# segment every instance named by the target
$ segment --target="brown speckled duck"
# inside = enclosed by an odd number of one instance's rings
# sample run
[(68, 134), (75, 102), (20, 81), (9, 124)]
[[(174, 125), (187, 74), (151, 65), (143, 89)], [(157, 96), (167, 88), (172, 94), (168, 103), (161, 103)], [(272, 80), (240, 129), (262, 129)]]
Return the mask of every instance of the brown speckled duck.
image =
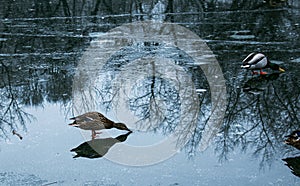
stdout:
[(300, 130), (296, 130), (294, 131), (289, 135), (285, 136), (288, 138), (285, 141), (285, 143), (294, 147), (298, 149), (299, 151), (300, 149)]
[(123, 123), (117, 123), (112, 121), (107, 118), (102, 114), (98, 112), (89, 112), (69, 119), (74, 120), (74, 122), (68, 125), (72, 126), (77, 127), (84, 130), (92, 130), (92, 135), (93, 139), (95, 137), (97, 133), (95, 132), (98, 130), (109, 129), (114, 128), (122, 130), (130, 131), (131, 133), (131, 130), (127, 128), (127, 126)]

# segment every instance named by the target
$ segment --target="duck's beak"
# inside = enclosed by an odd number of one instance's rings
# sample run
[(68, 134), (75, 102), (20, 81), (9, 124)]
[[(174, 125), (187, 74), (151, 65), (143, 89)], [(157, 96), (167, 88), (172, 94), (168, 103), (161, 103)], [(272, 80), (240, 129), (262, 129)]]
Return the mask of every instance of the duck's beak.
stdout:
[(289, 143), (286, 139), (284, 142), (285, 144), (289, 144)]
[(283, 68), (279, 67), (279, 71), (281, 72), (285, 72), (285, 70)]

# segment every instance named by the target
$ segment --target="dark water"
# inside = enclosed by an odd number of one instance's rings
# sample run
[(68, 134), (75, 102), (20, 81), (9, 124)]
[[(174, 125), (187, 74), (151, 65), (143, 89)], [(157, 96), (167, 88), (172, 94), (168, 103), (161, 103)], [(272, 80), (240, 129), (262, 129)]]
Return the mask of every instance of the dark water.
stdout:
[[(214, 3), (167, 1), (62, 1), (3, 1), (0, 7), (0, 69), (1, 73), (0, 90), (0, 185), (299, 185), (299, 150), (283, 143), (286, 135), (299, 128), (300, 92), (299, 2), (264, 4), (256, 0), (249, 4), (242, 1), (231, 1)], [(133, 133), (114, 129), (102, 132), (96, 139), (91, 140), (91, 132), (68, 126), (69, 118), (89, 111), (98, 111), (115, 121), (126, 123)], [(250, 52), (262, 52), (285, 69), (285, 74), (269, 70), (266, 76), (254, 76), (240, 68), (241, 62)], [(14, 130), (21, 136), (13, 135)]]

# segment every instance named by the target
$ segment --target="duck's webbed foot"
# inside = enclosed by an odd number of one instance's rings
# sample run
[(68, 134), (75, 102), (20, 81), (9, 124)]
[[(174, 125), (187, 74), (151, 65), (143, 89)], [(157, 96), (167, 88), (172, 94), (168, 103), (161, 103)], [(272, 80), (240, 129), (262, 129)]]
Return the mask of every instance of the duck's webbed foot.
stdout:
[(91, 135), (92, 139), (95, 139), (97, 136), (97, 134), (101, 134), (101, 132), (97, 132), (94, 130), (92, 130), (92, 137)]
[(268, 74), (268, 73), (261, 70), (260, 71), (260, 75), (264, 75)]

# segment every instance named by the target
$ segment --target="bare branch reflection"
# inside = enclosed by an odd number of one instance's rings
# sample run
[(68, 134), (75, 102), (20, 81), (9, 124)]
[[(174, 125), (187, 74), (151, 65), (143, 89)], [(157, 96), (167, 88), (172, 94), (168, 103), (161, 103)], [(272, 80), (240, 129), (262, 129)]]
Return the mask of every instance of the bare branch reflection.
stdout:
[[(0, 105), (0, 137), (5, 138), (9, 138), (10, 135), (17, 134), (18, 129), (22, 128), (22, 130), (26, 131), (26, 123), (32, 119), (33, 119), (32, 115), (29, 114), (24, 111), (22, 107), (23, 105), (20, 101), (18, 88), (12, 85), (12, 76), (11, 78), (12, 69), (8, 67), (2, 62), (1, 62), (2, 80), (2, 85), (0, 97), (1, 102)], [(20, 139), (22, 139), (21, 136)]]
[[(161, 131), (166, 134), (173, 133), (180, 124), (186, 120), (190, 122), (182, 129), (178, 133), (178, 138), (182, 140), (178, 140), (178, 145), (184, 139), (189, 139), (195, 131), (193, 130), (197, 125), (199, 118), (198, 100), (199, 96), (195, 91), (194, 82), (190, 88), (188, 81), (191, 75), (185, 76), (187, 72), (183, 69), (177, 67), (171, 62), (164, 61), (162, 58), (142, 57), (142, 60), (135, 60), (130, 64), (126, 64), (126, 58), (137, 58), (136, 53), (132, 52), (126, 49), (129, 54), (136, 54), (132, 57), (128, 56), (122, 56), (122, 61), (118, 55), (113, 56), (104, 69), (103, 76), (100, 78), (102, 87), (96, 89), (97, 95), (101, 100), (107, 111), (111, 108), (118, 108), (122, 107), (121, 102), (124, 96), (128, 101), (128, 106), (137, 118), (136, 122), (131, 124), (137, 129), (143, 131), (152, 131), (156, 132)], [(147, 42), (145, 48), (145, 54), (138, 54), (147, 56), (157, 50), (157, 42), (149, 46)], [(177, 59), (175, 63), (181, 63), (185, 60), (183, 56), (182, 59)], [(207, 87), (204, 77), (202, 84), (202, 88)], [(172, 73), (171, 78), (164, 77), (167, 73)], [(124, 69), (120, 71), (120, 66), (124, 66)], [(134, 71), (135, 76), (131, 76)], [(120, 54), (124, 55), (124, 51)], [(94, 98), (93, 100), (100, 101)]]
[[(119, 27), (105, 35), (99, 37), (87, 51), (79, 65), (73, 90), (75, 107), (76, 112), (83, 113), (91, 110), (105, 110), (109, 112), (113, 111), (120, 121), (126, 123), (129, 127), (141, 131), (158, 133), (172, 138), (179, 149), (185, 147), (191, 156), (199, 146), (201, 151), (205, 150), (217, 133), (222, 122), (226, 97), (226, 91), (219, 66), (215, 61), (215, 57), (203, 41), (195, 39), (199, 36), (192, 34), (183, 34), (186, 30), (175, 25), (156, 22), (141, 22), (143, 23), (130, 24)], [(162, 37), (162, 42), (145, 37), (145, 32), (150, 32), (158, 37)], [(205, 134), (202, 139), (202, 130)], [(112, 50), (113, 54), (109, 55)]]
[[(237, 147), (241, 147), (243, 151), (252, 150), (254, 156), (260, 159), (260, 164), (262, 168), (266, 163), (270, 165), (279, 154), (283, 155), (288, 152), (287, 147), (284, 147), (284, 136), (290, 133), (290, 131), (297, 129), (299, 121), (299, 99), (299, 89), (295, 88), (299, 86), (296, 79), (284, 74), (279, 74), (276, 73), (263, 76), (254, 77), (247, 80), (239, 80), (243, 85), (236, 86), (232, 81), (232, 85), (228, 85), (230, 97), (224, 124), (222, 131), (217, 139), (215, 148), (220, 156), (220, 160), (226, 160), (232, 151)], [(290, 88), (291, 84), (293, 84), (293, 88)], [(289, 81), (289, 85), (285, 83)]]
[[(187, 35), (180, 43), (173, 30), (165, 28), (151, 28), (175, 40), (162, 43), (161, 39), (151, 35), (144, 41), (139, 40), (139, 34), (132, 38), (125, 36), (114, 44), (112, 38), (122, 35), (120, 29), (106, 39), (92, 41), (93, 49), (90, 56), (81, 56), (92, 62), (100, 53), (106, 55), (112, 47), (120, 49), (107, 60), (98, 58), (106, 63), (101, 72), (97, 63), (85, 66), (75, 79), (80, 86), (73, 89), (80, 93), (73, 97), (82, 101), (78, 107), (83, 110), (93, 110), (101, 103), (101, 108), (109, 112), (115, 107), (120, 107), (120, 95), (128, 98), (127, 108), (139, 119), (132, 122), (139, 130), (167, 134), (174, 132), (177, 126), (186, 119), (191, 120), (179, 135), (181, 139), (190, 139), (186, 146), (188, 153), (193, 156), (199, 146), (206, 147), (207, 141), (214, 139), (216, 151), (222, 161), (230, 158), (230, 154), (241, 148), (259, 158), (262, 164), (269, 163), (277, 157), (297, 150), (286, 146), (282, 137), (299, 128), (300, 95), (298, 54), (299, 20), (299, 10), (287, 8), (287, 2), (292, 6), (299, 7), (299, 1), (286, 1), (269, 0), (264, 3), (259, 0), (252, 1), (238, 0), (228, 1), (166, 0), (94, 1), (46, 0), (36, 2), (22, 1), (3, 2), (0, 13), (2, 17), (0, 42), (1, 52), (0, 112), (0, 137), (7, 138), (14, 130), (22, 135), (21, 129), (26, 131), (26, 124), (33, 118), (23, 110), (28, 106), (42, 106), (45, 102), (62, 103), (63, 107), (70, 108), (72, 73), (73, 67), (69, 65), (72, 61), (76, 61), (95, 33), (101, 34), (124, 23), (159, 18), (189, 27), (205, 40), (216, 55), (239, 56), (246, 51), (257, 50), (258, 46), (278, 59), (286, 59), (285, 65), (288, 70), (286, 74), (271, 74), (267, 76), (251, 78), (245, 74), (241, 74), (230, 60), (220, 60), (227, 82), (228, 92), (220, 91), (219, 96), (228, 97), (228, 104), (222, 130), (217, 127), (207, 127), (212, 110), (220, 110), (224, 108), (215, 108), (210, 97), (212, 91), (201, 69), (207, 69), (213, 74), (214, 69), (202, 64), (193, 64), (192, 53), (196, 51), (204, 52), (202, 61), (207, 61), (213, 55), (202, 48), (191, 48), (189, 55), (175, 47), (169, 47), (169, 44), (186, 45), (192, 42)], [(134, 65), (137, 72), (146, 74), (145, 78), (139, 79), (132, 84), (132, 88), (123, 90), (119, 88), (127, 85), (130, 74), (121, 78), (121, 74), (131, 73)], [(168, 58), (167, 66), (176, 64), (180, 68), (166, 69), (164, 72), (172, 72), (173, 79), (163, 76), (162, 58)], [(147, 27), (131, 28), (125, 31), (134, 33), (135, 28), (145, 32)], [(187, 78), (192, 79), (192, 86), (186, 87)], [(232, 37), (232, 32), (240, 34), (249, 34)], [(106, 43), (105, 47), (97, 49), (102, 43)], [(288, 64), (290, 59), (294, 59), (294, 64)], [(240, 36), (251, 36), (253, 40)], [(98, 85), (101, 81), (101, 87), (90, 85)], [(218, 137), (213, 138), (218, 131)], [(137, 59), (144, 59), (142, 63)], [(208, 133), (204, 128), (209, 128)]]

